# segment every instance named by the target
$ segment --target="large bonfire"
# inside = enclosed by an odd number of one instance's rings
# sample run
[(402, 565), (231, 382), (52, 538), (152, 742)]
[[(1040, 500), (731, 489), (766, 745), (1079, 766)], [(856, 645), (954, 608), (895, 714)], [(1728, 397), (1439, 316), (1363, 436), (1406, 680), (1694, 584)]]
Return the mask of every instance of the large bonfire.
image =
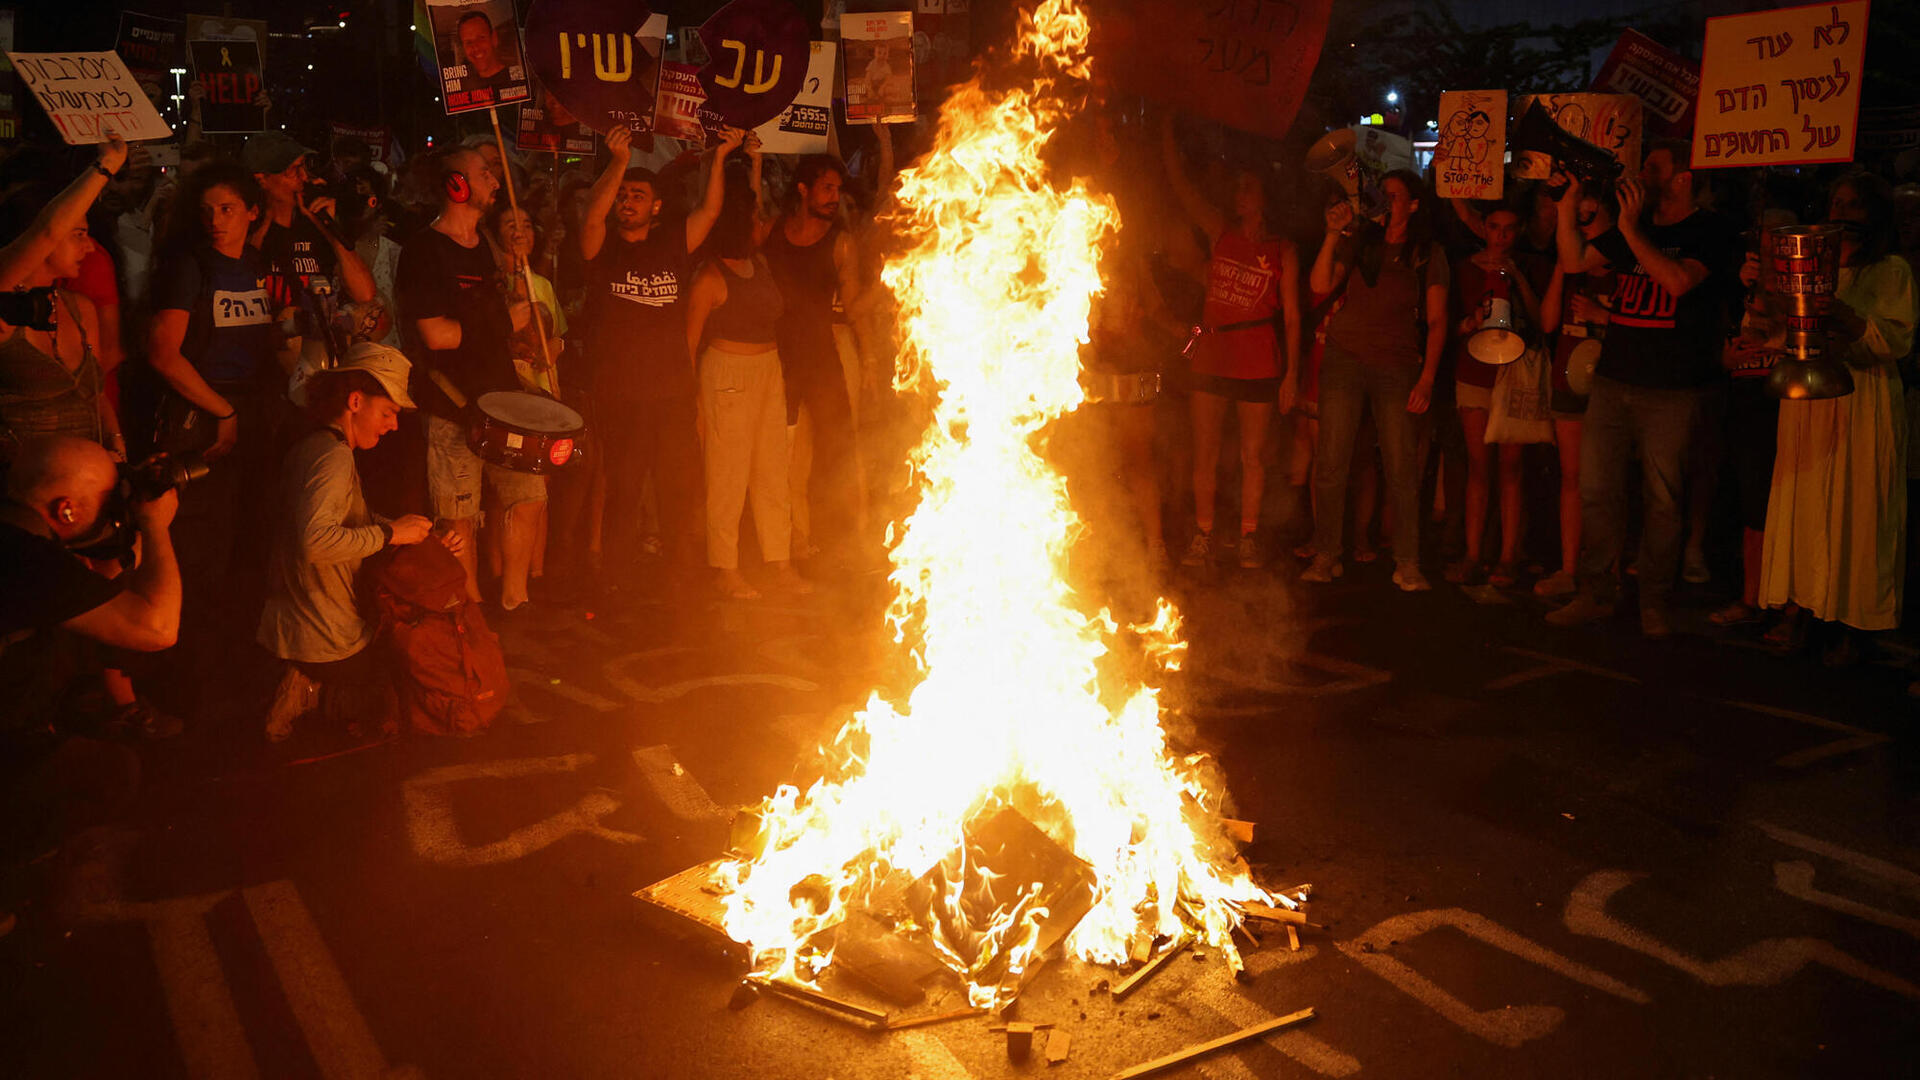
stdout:
[[(920, 497), (892, 549), (890, 625), (918, 680), (901, 700), (876, 692), (824, 751), (820, 778), (805, 791), (785, 785), (761, 806), (758, 841), (719, 869), (726, 932), (750, 946), (759, 975), (810, 984), (832, 963), (836, 931), (855, 913), (884, 914), (891, 928), (921, 941), (965, 982), (973, 1005), (1005, 1005), (1059, 932), (1072, 957), (1117, 965), (1140, 937), (1190, 938), (1232, 955), (1238, 901), (1270, 902), (1220, 836), (1219, 795), (1202, 780), (1200, 759), (1172, 755), (1161, 727), (1157, 688), (1128, 673), (1142, 653), (1170, 671), (1184, 654), (1177, 615), (1164, 600), (1152, 621), (1125, 629), (1074, 591), (1065, 574), (1069, 546), (1084, 533), (1060, 476), (1035, 449), (1042, 427), (1084, 402), (1079, 369), (1103, 250), (1120, 225), (1113, 203), (1077, 182), (1058, 188), (1041, 154), (1089, 78), (1088, 21), (1074, 0), (1046, 0), (1022, 20), (1014, 62), (1033, 76), (1014, 89), (991, 89), (979, 75), (943, 105), (935, 149), (900, 178), (895, 225), (905, 244), (882, 273), (900, 308), (904, 345), (897, 389), (933, 395), (931, 423), (911, 459)], [(1029, 859), (996, 862), (989, 821), (1012, 810), (1072, 857), (1044, 876)]]

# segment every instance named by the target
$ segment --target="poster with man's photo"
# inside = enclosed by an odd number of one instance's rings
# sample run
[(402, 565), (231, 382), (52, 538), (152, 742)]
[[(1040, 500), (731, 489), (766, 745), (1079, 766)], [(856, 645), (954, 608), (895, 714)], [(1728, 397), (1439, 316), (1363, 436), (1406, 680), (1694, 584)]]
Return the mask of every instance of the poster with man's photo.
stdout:
[(530, 80), (512, 0), (426, 0), (440, 76), (444, 109), (450, 115), (531, 99)]
[(595, 132), (572, 113), (566, 105), (550, 94), (536, 81), (533, 86), (533, 98), (520, 106), (516, 145), (519, 150), (572, 155), (592, 155), (596, 148)]
[(904, 123), (916, 119), (915, 62), (913, 47), (913, 16), (911, 12), (844, 13), (841, 18), (841, 46), (845, 61), (846, 121), (851, 124)]

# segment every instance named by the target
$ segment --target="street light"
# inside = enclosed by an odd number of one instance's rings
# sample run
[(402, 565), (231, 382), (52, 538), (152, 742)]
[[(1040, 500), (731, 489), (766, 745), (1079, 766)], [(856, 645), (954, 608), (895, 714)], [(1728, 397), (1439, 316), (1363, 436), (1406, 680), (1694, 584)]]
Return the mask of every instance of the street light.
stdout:
[(1390, 105), (1397, 104), (1399, 100), (1399, 96), (1396, 90), (1389, 89), (1385, 97), (1386, 103)]

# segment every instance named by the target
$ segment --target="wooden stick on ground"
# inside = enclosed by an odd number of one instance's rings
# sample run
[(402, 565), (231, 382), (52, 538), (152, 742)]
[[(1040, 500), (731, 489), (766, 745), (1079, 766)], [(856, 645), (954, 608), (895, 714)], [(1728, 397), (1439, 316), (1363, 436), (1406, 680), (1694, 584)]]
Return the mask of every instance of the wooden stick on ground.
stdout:
[(1248, 1027), (1227, 1035), (1127, 1069), (1114, 1075), (1113, 1080), (1134, 1080), (1170, 1069), (1207, 1054), (1314, 1018), (1315, 1010), (1310, 1008)]
[(886, 1030), (887, 1022), (886, 1014), (795, 983), (761, 976), (750, 976), (747, 981), (794, 1001), (841, 1020), (874, 1031)]
[(1183, 936), (1120, 983), (1112, 988), (1111, 995), (1116, 1000), (1122, 1000), (1148, 978), (1159, 970), (1173, 957), (1186, 949), (1191, 942), (1191, 938)]
[(887, 1022), (887, 1030), (900, 1030), (913, 1028), (965, 1018), (985, 1015), (985, 1010), (968, 1007), (937, 1014), (901, 1019), (890, 1018)]

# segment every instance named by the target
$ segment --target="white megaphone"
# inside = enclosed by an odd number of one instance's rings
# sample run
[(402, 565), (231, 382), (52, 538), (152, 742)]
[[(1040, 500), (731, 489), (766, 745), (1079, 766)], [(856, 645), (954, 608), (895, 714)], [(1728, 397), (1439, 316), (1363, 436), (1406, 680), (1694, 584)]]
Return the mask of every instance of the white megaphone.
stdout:
[(1506, 274), (1502, 272), (1497, 276), (1494, 294), (1489, 298), (1489, 312), (1482, 325), (1469, 336), (1467, 343), (1468, 352), (1475, 359), (1488, 365), (1503, 365), (1519, 359), (1527, 349), (1525, 339), (1515, 330), (1511, 294), (1511, 286)]
[(1356, 152), (1356, 135), (1350, 128), (1341, 128), (1324, 135), (1310, 150), (1305, 163), (1309, 171), (1328, 176), (1345, 191), (1350, 200), (1357, 200), (1359, 193), (1359, 164)]

